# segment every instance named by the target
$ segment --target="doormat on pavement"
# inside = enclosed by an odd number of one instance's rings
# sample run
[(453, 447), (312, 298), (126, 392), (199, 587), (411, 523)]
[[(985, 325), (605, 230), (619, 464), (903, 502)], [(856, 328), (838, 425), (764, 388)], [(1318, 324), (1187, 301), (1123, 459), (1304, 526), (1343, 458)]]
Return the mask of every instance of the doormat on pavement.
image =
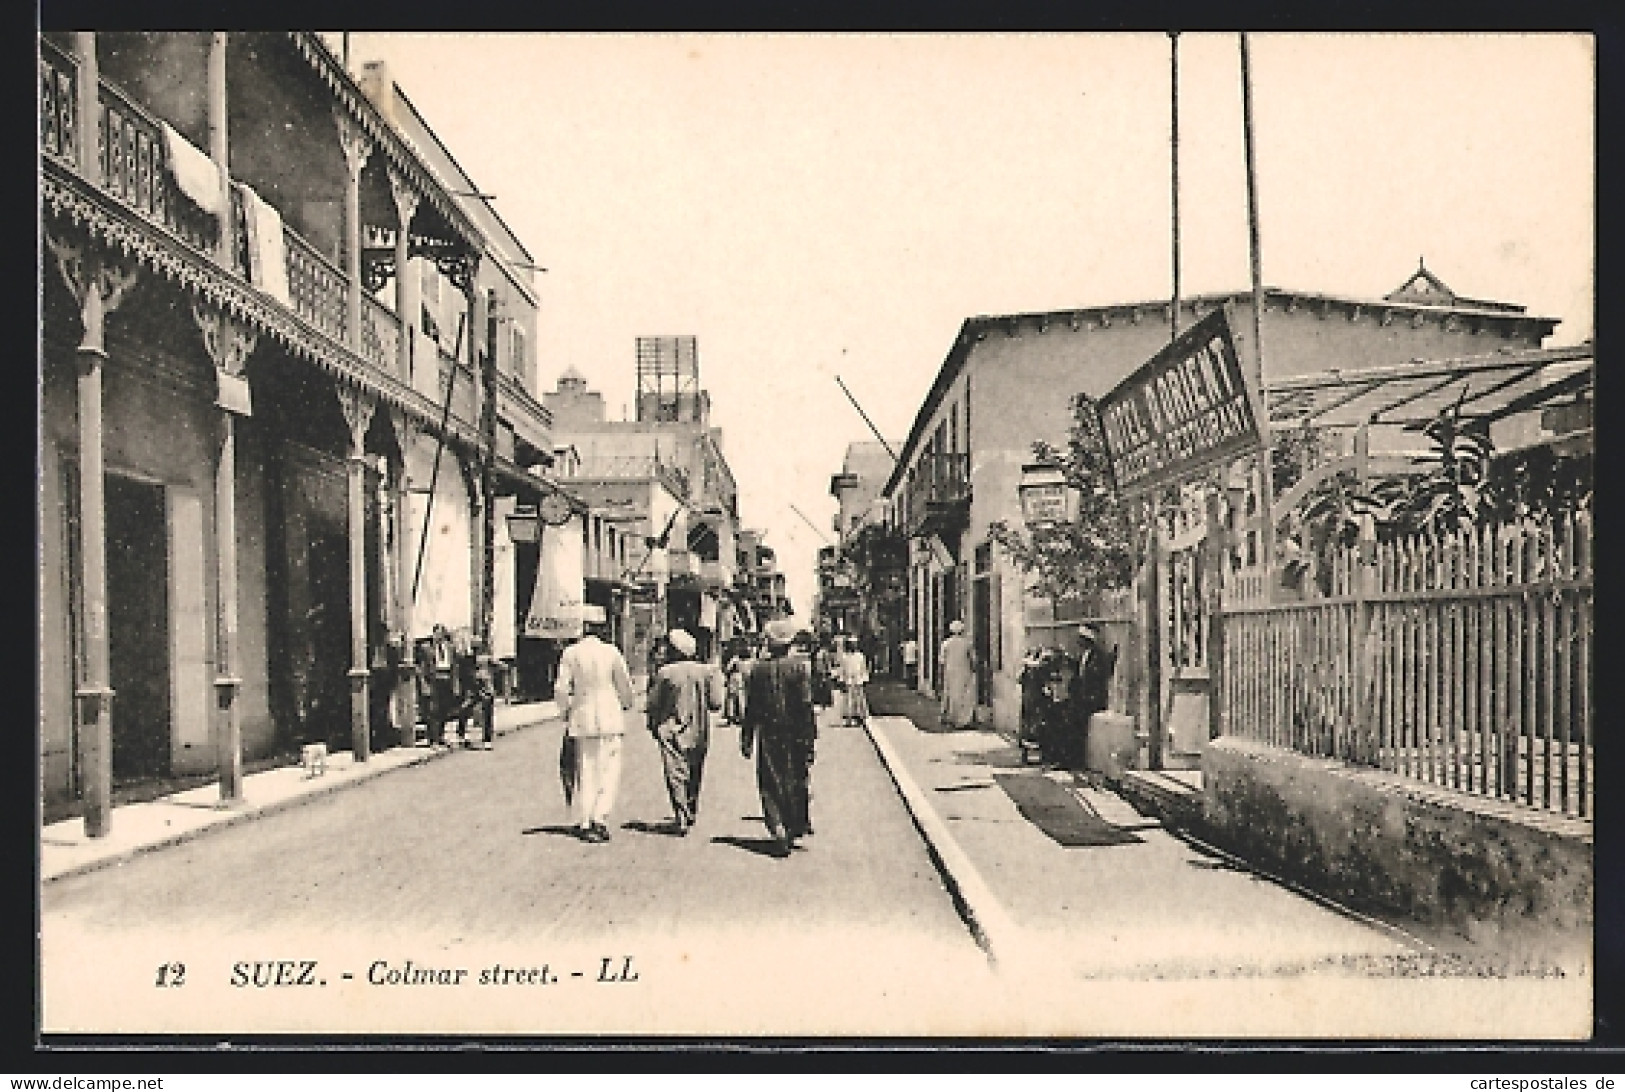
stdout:
[(995, 779), (1017, 807), (1021, 815), (1034, 824), (1055, 842), (1066, 847), (1119, 845), (1142, 842), (1141, 838), (1106, 821), (1084, 808), (1067, 788), (1040, 775), (1028, 774), (994, 774)]

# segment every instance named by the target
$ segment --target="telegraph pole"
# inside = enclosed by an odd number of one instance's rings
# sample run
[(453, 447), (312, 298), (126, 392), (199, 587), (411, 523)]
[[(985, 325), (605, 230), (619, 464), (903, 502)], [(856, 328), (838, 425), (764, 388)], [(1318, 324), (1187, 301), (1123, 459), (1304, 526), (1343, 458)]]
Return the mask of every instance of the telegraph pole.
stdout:
[(1255, 371), (1255, 387), (1257, 394), (1257, 414), (1261, 435), (1260, 509), (1264, 518), (1261, 542), (1266, 571), (1273, 570), (1275, 562), (1275, 528), (1272, 437), (1264, 385), (1264, 349), (1262, 335), (1262, 317), (1265, 295), (1262, 281), (1257, 182), (1248, 34), (1241, 31), (1239, 38), (1249, 231)]

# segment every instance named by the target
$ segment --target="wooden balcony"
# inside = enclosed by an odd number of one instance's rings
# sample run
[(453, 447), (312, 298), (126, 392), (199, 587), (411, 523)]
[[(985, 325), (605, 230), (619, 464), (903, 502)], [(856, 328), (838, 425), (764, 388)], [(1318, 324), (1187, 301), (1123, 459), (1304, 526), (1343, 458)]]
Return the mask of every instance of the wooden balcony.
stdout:
[(343, 343), (345, 336), (348, 284), (343, 272), (290, 228), (284, 227), (289, 293), (293, 311), (307, 322), (334, 340)]
[[(76, 57), (39, 37), (40, 164), (74, 192), (96, 195), (156, 232), (152, 241), (206, 278), (211, 269), (223, 275), (222, 291), (252, 300), (268, 316), (282, 308), (319, 336), (322, 355), (354, 368), (356, 359), (399, 384), (394, 396), (414, 401), (423, 397), (423, 412), (443, 403), (446, 380), (455, 372), (452, 413), (464, 430), (476, 425), (473, 371), (439, 352), (439, 385), (435, 393), (415, 392), (400, 363), (400, 342), (406, 331), (394, 311), (367, 293), (362, 294), (360, 344), (350, 344), (347, 327), (349, 294), (357, 289), (339, 266), (285, 222), (283, 228), (287, 298), (278, 299), (251, 284), (242, 195), (233, 186), (225, 222), (229, 237), (223, 256), (219, 249), (220, 221), (196, 206), (179, 188), (169, 159), (161, 122), (105, 77), (99, 80), (95, 118), (96, 156), (90, 172), (81, 171), (78, 152), (84, 119), (79, 116), (77, 89), (79, 66)], [(519, 409), (542, 408), (533, 399)]]
[(409, 382), (409, 377), (403, 373), (400, 364), (399, 349), (402, 333), (400, 320), (393, 311), (371, 295), (364, 293), (362, 299), (362, 355), (377, 368), (393, 375), (403, 383)]
[(971, 494), (969, 455), (964, 453), (923, 455), (917, 462), (911, 476), (911, 484), (905, 495), (904, 525), (911, 534), (925, 534), (962, 529), (968, 518)]

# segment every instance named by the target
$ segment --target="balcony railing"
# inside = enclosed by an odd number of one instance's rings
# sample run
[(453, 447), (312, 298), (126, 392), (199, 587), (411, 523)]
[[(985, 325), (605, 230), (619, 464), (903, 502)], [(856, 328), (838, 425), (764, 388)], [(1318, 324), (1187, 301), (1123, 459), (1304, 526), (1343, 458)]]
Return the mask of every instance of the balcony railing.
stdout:
[(77, 61), (59, 50), (48, 41), (41, 39), (40, 94), (42, 152), (71, 164), (77, 159), (78, 121), (76, 110)]
[(408, 377), (402, 374), (399, 364), (399, 347), (401, 335), (400, 319), (392, 311), (369, 294), (362, 294), (363, 305), (361, 333), (363, 354), (373, 365), (406, 383)]
[(285, 225), (285, 244), (290, 297), (296, 314), (335, 340), (341, 342), (345, 340), (347, 285), (345, 275), (315, 248)]
[(456, 361), (442, 349), (438, 349), (439, 383), (435, 396), (436, 403), (443, 406), (445, 401), (447, 385), (454, 373), (456, 377), (452, 392), (451, 413), (465, 424), (475, 424), (475, 378), (471, 369), (466, 365)]
[(969, 455), (965, 453), (923, 455), (916, 464), (912, 476), (912, 483), (906, 494), (905, 525), (914, 530), (930, 515), (944, 507), (968, 500), (970, 495)]
[[(108, 196), (206, 258), (214, 259), (222, 225), (187, 198), (176, 183), (160, 123), (119, 87), (101, 79), (95, 115), (97, 158), (89, 180)], [(347, 294), (355, 290), (342, 269), (284, 222), (285, 258), (290, 309), (313, 328), (338, 344), (348, 346)], [(87, 120), (79, 115), (77, 58), (47, 40), (39, 38), (40, 148), (42, 157), (77, 170), (79, 140)], [(360, 354), (369, 364), (406, 382), (400, 368), (400, 340), (404, 335), (403, 324), (390, 308), (363, 294)], [(475, 393), (473, 372), (441, 351), (438, 355), (439, 387), (429, 397), (442, 400), (447, 379), (456, 371), (452, 411), (463, 423), (474, 424)], [(228, 236), (226, 265), (240, 276), (247, 274), (247, 245), (240, 192), (233, 186), (225, 226)], [(546, 416), (542, 407), (516, 384), (523, 409)]]
[(218, 223), (183, 196), (166, 166), (167, 156), (159, 124), (123, 93), (104, 81), (101, 85), (98, 130), (99, 165), (105, 190), (196, 250), (209, 254), (219, 233)]

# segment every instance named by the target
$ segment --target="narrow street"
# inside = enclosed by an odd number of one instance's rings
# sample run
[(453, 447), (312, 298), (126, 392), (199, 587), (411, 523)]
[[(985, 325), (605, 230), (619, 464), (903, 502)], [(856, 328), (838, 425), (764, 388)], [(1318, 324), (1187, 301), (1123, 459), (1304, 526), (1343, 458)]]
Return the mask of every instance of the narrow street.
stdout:
[[(612, 842), (586, 845), (570, 833), (556, 771), (561, 724), (552, 721), (502, 738), (495, 752), (461, 752), (108, 869), (54, 883), (44, 890), (45, 1010), (49, 1026), (175, 1027), (316, 1028), (551, 1033), (588, 1030), (722, 1032), (924, 1033), (943, 1025), (955, 1004), (944, 990), (987, 979), (987, 962), (966, 929), (862, 730), (826, 728), (813, 781), (815, 834), (787, 861), (769, 857), (750, 763), (739, 756), (737, 730), (725, 726), (713, 737), (699, 824), (685, 840), (652, 830), (669, 817), (657, 751), (647, 733), (629, 734)], [(234, 963), (319, 959), (326, 988), (231, 987)], [(470, 969), (463, 988), (372, 986), (368, 968), (381, 959), (393, 967)], [(480, 970), (497, 965), (526, 969), (547, 964), (559, 983), (495, 991), (472, 988)], [(154, 989), (156, 967), (169, 960), (187, 963), (185, 987)], [(630, 955), (637, 983), (597, 983), (605, 957), (619, 975)]]
[[(996, 777), (1012, 773), (999, 737), (987, 732), (923, 733), (901, 717), (876, 718), (874, 733), (838, 726), (826, 712), (814, 780), (814, 835), (786, 861), (768, 855), (750, 763), (739, 757), (737, 729), (722, 727), (712, 741), (700, 822), (685, 840), (658, 831), (668, 814), (656, 749), (645, 733), (629, 734), (613, 841), (587, 845), (570, 832), (555, 770), (561, 723), (551, 720), (502, 736), (495, 752), (461, 751), (105, 868), (47, 884), (42, 902), (45, 1025), (53, 1030), (468, 1034), (1119, 1035), (1426, 1034), (1436, 1020), (1462, 1021), (1451, 999), (1469, 984), (1487, 1002), (1475, 1018), (1489, 1035), (1507, 1018), (1526, 1019), (1551, 984), (1529, 979), (1471, 980), (1408, 949), (1401, 939), (1194, 850), (1160, 829), (1129, 830), (1116, 844), (1063, 847), (1022, 816)], [(929, 807), (961, 869), (952, 895), (909, 811)], [(1003, 919), (991, 965), (954, 903), (968, 896), (967, 873), (982, 887), (968, 913), (984, 929)]]

